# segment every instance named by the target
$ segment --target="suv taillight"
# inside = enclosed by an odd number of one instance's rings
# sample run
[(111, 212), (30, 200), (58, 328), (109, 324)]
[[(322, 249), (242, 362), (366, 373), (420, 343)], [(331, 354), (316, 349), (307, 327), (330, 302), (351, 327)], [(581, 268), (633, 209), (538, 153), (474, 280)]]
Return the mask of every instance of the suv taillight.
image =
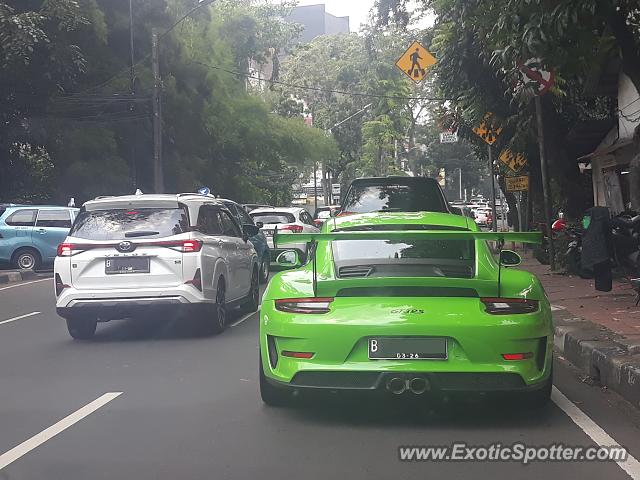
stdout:
[(485, 307), (485, 311), (488, 313), (497, 315), (524, 314), (536, 312), (539, 307), (539, 302), (535, 300), (519, 298), (485, 298), (480, 298)]
[(147, 246), (160, 246), (169, 248), (180, 251), (184, 253), (189, 253), (198, 252), (202, 249), (203, 243), (201, 240), (186, 239), (188, 240), (165, 241), (161, 241), (144, 243), (138, 244), (139, 247), (140, 245)]
[(322, 314), (330, 312), (330, 306), (334, 299), (329, 297), (330, 298), (311, 297), (313, 298), (303, 298), (277, 299), (275, 302), (275, 308), (280, 311), (290, 313), (317, 314)]
[(64, 257), (69, 257), (90, 249), (99, 247), (102, 245), (92, 244), (81, 244), (63, 243), (58, 245), (57, 250), (57, 256)]
[(302, 233), (303, 229), (304, 228), (300, 225), (293, 224), (289, 225), (284, 225), (279, 228), (280, 231), (285, 231), (293, 233)]

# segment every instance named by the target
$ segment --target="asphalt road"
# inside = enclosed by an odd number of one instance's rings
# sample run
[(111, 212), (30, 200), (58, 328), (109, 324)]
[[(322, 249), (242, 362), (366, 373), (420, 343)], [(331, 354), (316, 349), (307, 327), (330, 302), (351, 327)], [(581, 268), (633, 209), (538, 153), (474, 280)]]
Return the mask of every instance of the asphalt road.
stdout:
[[(556, 364), (555, 403), (538, 413), (513, 404), (467, 403), (433, 407), (429, 402), (390, 401), (332, 396), (302, 403), (292, 409), (276, 409), (263, 406), (258, 395), (257, 315), (234, 318), (237, 324), (218, 337), (202, 337), (198, 326), (165, 319), (115, 322), (100, 326), (94, 342), (72, 341), (62, 320), (55, 315), (51, 280), (0, 287), (0, 480), (11, 479), (271, 479), (356, 479), (497, 478), (640, 479), (640, 414), (614, 394), (583, 383), (572, 368), (559, 359)], [(574, 446), (624, 444), (633, 458), (621, 466), (613, 462), (539, 462), (526, 466), (516, 462), (399, 462), (398, 446), (446, 445), (461, 441), (475, 446), (523, 442), (533, 447), (558, 443)]]

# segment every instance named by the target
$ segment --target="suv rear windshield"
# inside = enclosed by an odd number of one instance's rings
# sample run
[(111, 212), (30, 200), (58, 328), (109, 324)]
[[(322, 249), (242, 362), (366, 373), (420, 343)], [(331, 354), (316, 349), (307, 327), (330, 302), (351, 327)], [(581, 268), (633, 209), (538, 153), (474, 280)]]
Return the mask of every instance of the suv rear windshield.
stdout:
[(186, 210), (181, 208), (133, 208), (131, 209), (118, 209), (83, 211), (79, 214), (69, 234), (73, 237), (94, 240), (120, 240), (134, 238), (155, 238), (175, 235), (189, 231), (189, 223)]
[(349, 190), (341, 208), (341, 212), (358, 213), (363, 213), (383, 211), (413, 212), (417, 211), (448, 212), (445, 200), (438, 185), (435, 181), (425, 179), (425, 181), (409, 181), (396, 180), (389, 182), (383, 181), (376, 183), (354, 182)]
[(286, 224), (295, 222), (295, 218), (293, 214), (285, 212), (267, 212), (263, 213), (250, 213), (250, 216), (253, 218), (254, 222), (261, 222), (264, 224)]

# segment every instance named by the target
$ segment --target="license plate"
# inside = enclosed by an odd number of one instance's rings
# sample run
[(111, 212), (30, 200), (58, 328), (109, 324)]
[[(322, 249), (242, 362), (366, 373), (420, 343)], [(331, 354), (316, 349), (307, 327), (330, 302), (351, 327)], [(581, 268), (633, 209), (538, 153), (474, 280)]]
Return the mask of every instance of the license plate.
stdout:
[(424, 359), (439, 360), (443, 360), (447, 359), (447, 343), (446, 338), (414, 337), (384, 337), (380, 338), (370, 338), (368, 341), (368, 353), (369, 359), (404, 360), (419, 360)]
[(274, 234), (274, 230), (263, 230), (263, 233), (267, 236), (272, 237)]
[(150, 273), (150, 259), (147, 257), (126, 257), (122, 258), (109, 258), (105, 259), (105, 273), (109, 275), (114, 274), (146, 273)]

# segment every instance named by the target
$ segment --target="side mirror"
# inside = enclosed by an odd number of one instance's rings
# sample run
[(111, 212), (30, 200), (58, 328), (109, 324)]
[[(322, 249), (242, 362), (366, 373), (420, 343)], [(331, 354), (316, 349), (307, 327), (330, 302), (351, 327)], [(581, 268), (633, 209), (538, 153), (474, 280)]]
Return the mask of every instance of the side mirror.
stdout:
[(508, 267), (512, 267), (517, 266), (521, 264), (522, 260), (519, 254), (513, 251), (509, 250), (502, 250), (500, 254), (500, 261), (501, 265)]
[(276, 264), (281, 267), (289, 269), (300, 267), (302, 263), (299, 252), (296, 250), (285, 250), (278, 255), (276, 259)]
[(260, 229), (264, 227), (264, 223), (260, 221), (257, 221), (255, 225)]
[(247, 224), (243, 225), (243, 233), (248, 237), (252, 237), (256, 235), (260, 232), (260, 228), (258, 226), (250, 224)]

